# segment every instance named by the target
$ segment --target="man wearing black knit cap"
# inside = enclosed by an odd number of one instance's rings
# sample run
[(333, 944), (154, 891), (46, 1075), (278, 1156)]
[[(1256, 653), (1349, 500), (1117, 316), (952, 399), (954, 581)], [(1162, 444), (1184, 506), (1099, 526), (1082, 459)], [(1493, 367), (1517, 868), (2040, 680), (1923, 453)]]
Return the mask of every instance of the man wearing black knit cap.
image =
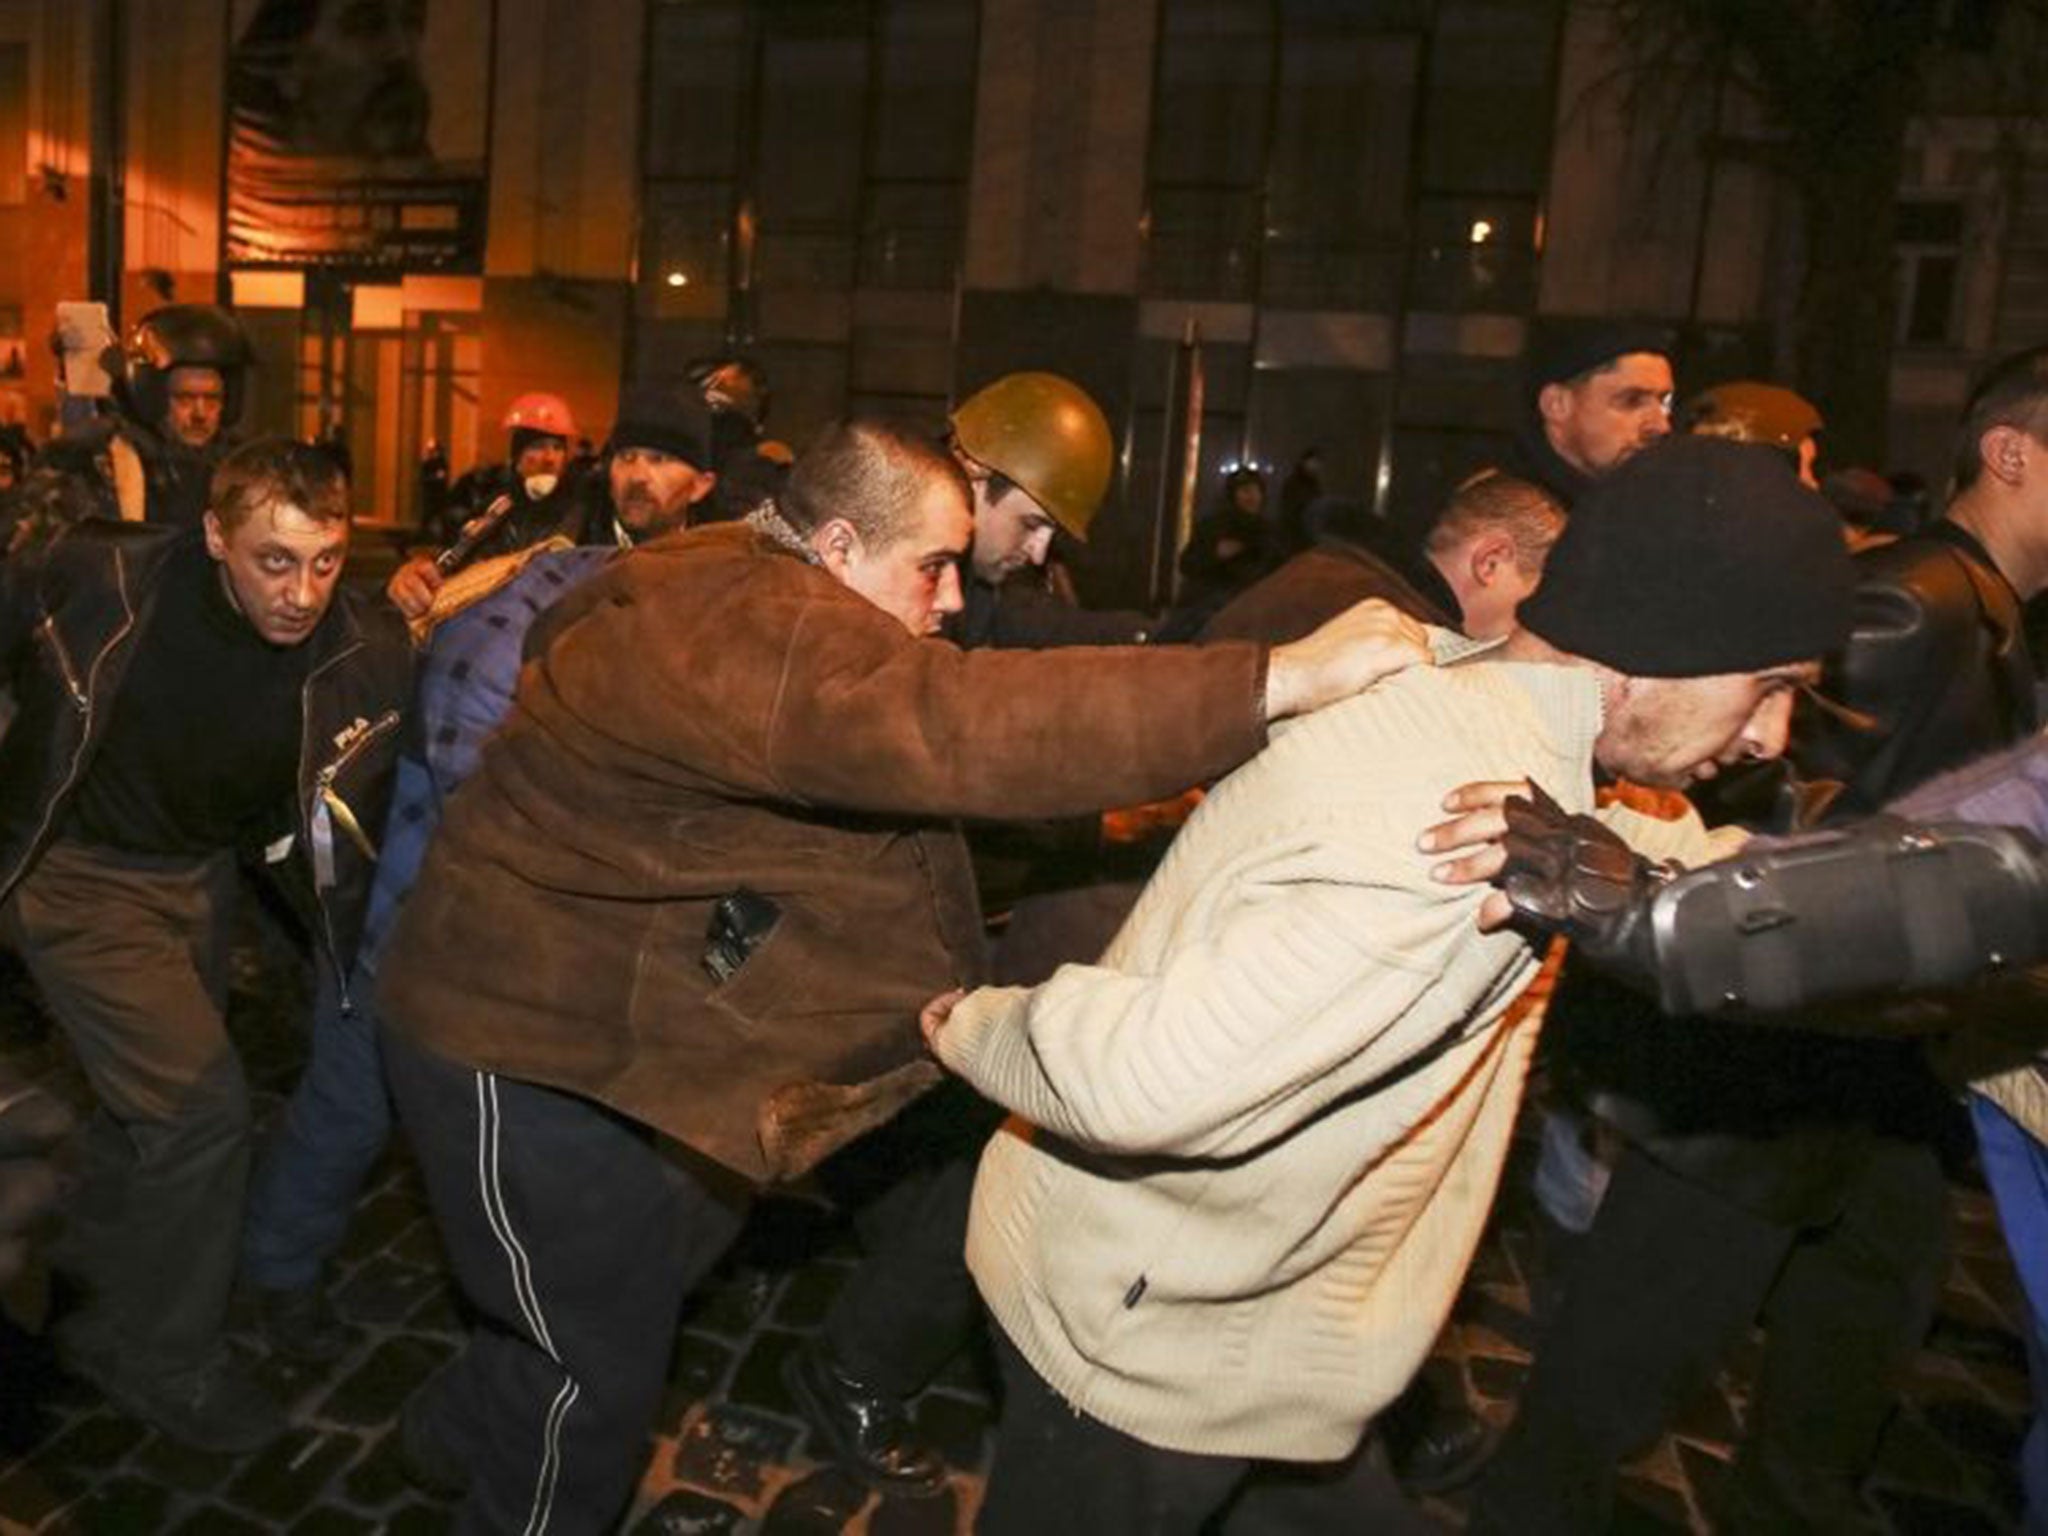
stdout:
[(588, 518), (577, 542), (587, 544), (612, 541), (625, 548), (655, 532), (666, 531), (696, 519), (690, 509), (703, 503), (715, 486), (711, 409), (693, 392), (642, 386), (624, 392), (618, 418), (607, 444), (606, 474), (610, 506)]
[[(1947, 1274), (1948, 1192), (1939, 1150), (1954, 1134), (1952, 1096), (1928, 1071), (1916, 1044), (1840, 1038), (1839, 1027), (1762, 1029), (1695, 1019), (1671, 1021), (1617, 991), (1575, 1019), (1571, 1045), (1595, 1080), (1598, 1106), (1626, 1139), (1611, 1187), (1541, 1344), (1515, 1426), (1481, 1486), (1472, 1529), (1521, 1535), (1605, 1528), (1620, 1459), (1653, 1438), (1689, 1388), (1710, 1378), (1729, 1342), (1761, 1314), (1769, 1340), (1717, 1524), (1737, 1531), (1842, 1530), (1860, 1520), (1858, 1482), (1873, 1458)], [(2021, 632), (2021, 604), (2048, 584), (2048, 347), (2003, 359), (1974, 391), (1957, 434), (1954, 501), (1928, 532), (1858, 556), (1855, 625), (1829, 674), (1829, 689), (1861, 717), (1802, 747), (1800, 766), (1843, 783), (1837, 807), (1868, 814), (1945, 770), (2021, 736), (2034, 725), (2032, 677)]]
[(1673, 385), (1669, 334), (1645, 322), (1556, 322), (1532, 346), (1526, 367), (1525, 409), (1505, 468), (1545, 486), (1570, 508), (1594, 482), (1669, 433)]
[[(1535, 1040), (1537, 1015), (1515, 1003), (1541, 958), (1517, 933), (1473, 929), (1483, 891), (1453, 892), (1433, 876), (1459, 831), (1435, 827), (1449, 790), (1468, 781), (1534, 777), (1653, 857), (1729, 851), (1742, 837), (1593, 806), (1595, 771), (1676, 787), (1784, 750), (1793, 693), (1848, 630), (1852, 576), (1831, 509), (1758, 449), (1688, 438), (1641, 455), (1591, 492), (1555, 546), (1543, 583), (1496, 654), (1441, 629), (1431, 635), (1439, 666), (1411, 669), (1300, 721), (1208, 795), (1099, 964), (1065, 966), (1046, 984), (934, 998), (923, 1022), (938, 1059), (1014, 1116), (979, 1165), (966, 1257), (997, 1327), (1006, 1403), (979, 1528), (987, 1536), (1040, 1531), (1049, 1508), (1076, 1530), (1195, 1530), (1227, 1503), (1248, 1528), (1287, 1505), (1288, 1529), (1415, 1529), (1386, 1480), (1354, 1455), (1362, 1430), (1403, 1388), (1446, 1320), (1491, 1205)], [(1333, 1477), (1269, 1485), (1259, 1462), (1346, 1462)]]
[[(714, 467), (711, 409), (694, 390), (645, 385), (627, 389), (620, 402), (618, 420), (607, 442), (603, 475), (580, 478), (575, 487), (555, 493), (570, 497), (570, 505), (551, 530), (543, 530), (511, 547), (515, 550), (537, 543), (543, 534), (580, 545), (613, 544), (625, 549), (650, 534), (696, 520), (718, 480)], [(401, 566), (387, 585), (387, 594), (409, 621), (427, 623), (445, 579), (433, 556), (421, 555)]]

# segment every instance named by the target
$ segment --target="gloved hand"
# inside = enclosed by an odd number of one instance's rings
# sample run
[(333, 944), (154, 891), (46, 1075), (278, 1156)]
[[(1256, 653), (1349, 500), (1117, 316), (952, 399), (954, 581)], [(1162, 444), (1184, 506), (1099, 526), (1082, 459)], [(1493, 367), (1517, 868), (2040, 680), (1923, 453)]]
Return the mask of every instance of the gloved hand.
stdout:
[(1507, 828), (1501, 840), (1506, 863), (1494, 882), (1506, 893), (1521, 925), (1562, 936), (1623, 980), (1638, 982), (1656, 990), (1648, 909), (1667, 872), (1632, 851), (1620, 837), (1591, 815), (1568, 813), (1539, 786), (1531, 783), (1529, 797), (1511, 796), (1502, 803)]

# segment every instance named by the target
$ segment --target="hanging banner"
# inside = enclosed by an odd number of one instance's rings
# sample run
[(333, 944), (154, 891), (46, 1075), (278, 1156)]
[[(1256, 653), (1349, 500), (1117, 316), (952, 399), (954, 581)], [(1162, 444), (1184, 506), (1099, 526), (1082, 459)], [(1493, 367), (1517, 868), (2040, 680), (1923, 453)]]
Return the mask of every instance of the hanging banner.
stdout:
[(481, 271), (483, 249), (493, 0), (234, 0), (230, 54), (227, 260), (231, 266), (333, 266), (394, 271)]

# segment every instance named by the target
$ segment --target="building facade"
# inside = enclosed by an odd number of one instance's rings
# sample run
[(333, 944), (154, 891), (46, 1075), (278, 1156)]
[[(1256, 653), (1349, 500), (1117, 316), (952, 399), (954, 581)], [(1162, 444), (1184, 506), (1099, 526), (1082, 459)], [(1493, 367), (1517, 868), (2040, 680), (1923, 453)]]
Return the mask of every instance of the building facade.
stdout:
[[(56, 404), (46, 335), (58, 300), (100, 297), (126, 322), (163, 300), (230, 299), (247, 318), (261, 355), (249, 426), (347, 438), (365, 513), (402, 523), (414, 516), (416, 464), (431, 442), (460, 471), (504, 452), (497, 422), (516, 394), (553, 389), (600, 442), (624, 381), (680, 377), (692, 360), (737, 347), (760, 359), (773, 383), (772, 432), (799, 447), (825, 419), (855, 409), (938, 426), (949, 401), (1011, 368), (1048, 367), (1080, 379), (1103, 403), (1123, 448), (1113, 502), (1090, 554), (1091, 585), (1124, 601), (1158, 594), (1183, 493), (1206, 504), (1232, 464), (1286, 469), (1315, 448), (1327, 487), (1387, 516), (1426, 506), (1510, 429), (1516, 366), (1538, 317), (1613, 314), (1664, 319), (1687, 337), (1680, 389), (1743, 373), (1787, 376), (1799, 219), (1783, 185), (1717, 145), (1754, 124), (1734, 90), (1694, 91), (1655, 116), (1612, 86), (1618, 50), (1605, 8), (1542, 0), (411, 0), (0, 0), (0, 410), (44, 431)], [(1994, 352), (2048, 335), (2048, 148), (1957, 90), (1916, 126), (1902, 188), (1892, 460), (1940, 482), (1949, 424), (1972, 370)], [(1200, 377), (1197, 458), (1184, 410)]]

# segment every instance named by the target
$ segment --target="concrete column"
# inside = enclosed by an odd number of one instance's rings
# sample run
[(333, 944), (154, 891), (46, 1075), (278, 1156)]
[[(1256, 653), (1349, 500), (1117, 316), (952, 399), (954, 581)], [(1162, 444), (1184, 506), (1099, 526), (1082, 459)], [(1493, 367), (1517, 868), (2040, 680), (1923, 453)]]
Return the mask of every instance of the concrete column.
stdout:
[(144, 272), (164, 273), (178, 302), (211, 302), (216, 299), (221, 250), (227, 14), (226, 0), (122, 0), (126, 21), (124, 231), (122, 314), (127, 322), (165, 301), (159, 290), (141, 281)]
[(613, 417), (624, 355), (640, 197), (639, 137), (646, 20), (644, 0), (547, 0), (539, 5), (499, 7), (494, 66), (494, 109), (479, 405), (485, 458), (494, 454), (495, 424), (516, 394), (541, 387), (565, 396), (587, 434), (600, 440)]

